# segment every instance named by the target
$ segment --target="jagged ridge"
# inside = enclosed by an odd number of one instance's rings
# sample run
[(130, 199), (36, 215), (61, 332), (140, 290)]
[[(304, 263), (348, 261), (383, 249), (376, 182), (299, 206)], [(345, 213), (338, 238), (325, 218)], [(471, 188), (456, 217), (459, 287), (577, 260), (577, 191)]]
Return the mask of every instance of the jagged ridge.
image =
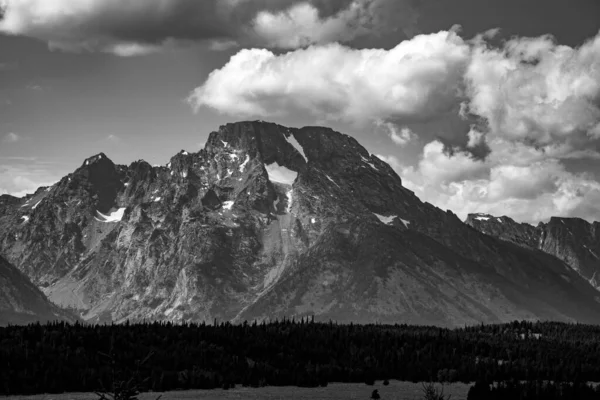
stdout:
[(592, 284), (595, 288), (600, 289), (600, 257), (600, 222), (591, 223), (579, 218), (568, 218), (552, 217), (549, 222), (545, 223), (540, 222), (536, 227), (526, 223), (517, 223), (509, 217), (495, 217), (485, 214), (470, 214), (465, 222), (480, 231), (498, 238), (550, 254), (562, 260), (581, 276)]

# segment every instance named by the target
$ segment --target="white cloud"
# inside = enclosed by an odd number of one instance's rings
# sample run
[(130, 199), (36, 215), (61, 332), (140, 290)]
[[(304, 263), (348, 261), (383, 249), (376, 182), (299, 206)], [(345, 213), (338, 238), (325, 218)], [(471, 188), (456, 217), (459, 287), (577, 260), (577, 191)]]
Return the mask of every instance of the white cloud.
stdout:
[(592, 176), (569, 172), (559, 159), (520, 143), (498, 139), (490, 142), (491, 152), (485, 160), (475, 160), (466, 153), (457, 151), (453, 154), (443, 152), (443, 146), (438, 141), (426, 144), (420, 161), (416, 167), (397, 165), (392, 165), (399, 173), (407, 187), (412, 190), (422, 199), (445, 209), (451, 209), (462, 218), (473, 212), (482, 212), (498, 215), (508, 215), (520, 221), (535, 222), (548, 219), (552, 216), (575, 216), (591, 220), (597, 219), (600, 214), (600, 205), (596, 202), (600, 197), (600, 185)]
[(297, 48), (316, 43), (324, 43), (341, 40), (347, 40), (356, 34), (349, 29), (349, 23), (354, 19), (353, 12), (354, 4), (344, 12), (324, 20), (320, 18), (318, 9), (308, 3), (299, 3), (286, 10), (275, 13), (267, 11), (260, 11), (254, 19), (252, 28), (255, 34), (264, 39), (269, 47), (288, 48)]
[(492, 49), (481, 43), (474, 47), (471, 61), (465, 75), (470, 113), (486, 120), (491, 134), (513, 140), (519, 140), (542, 146), (559, 142), (567, 142), (575, 146), (585, 145), (588, 138), (597, 138), (598, 123), (600, 119), (600, 34), (577, 49), (559, 45), (549, 36), (534, 38), (515, 38), (506, 43), (502, 49)]
[(484, 133), (477, 130), (476, 128), (472, 127), (468, 133), (467, 132), (468, 140), (467, 147), (469, 148), (473, 148), (479, 145), (483, 142), (484, 137)]
[(41, 186), (49, 186), (57, 182), (60, 177), (56, 174), (48, 170), (47, 166), (34, 160), (15, 160), (18, 161), (27, 161), (26, 164), (20, 163), (0, 164), (0, 193), (9, 194), (17, 197), (21, 197), (34, 192)]
[(416, 28), (416, 20), (418, 13), (411, 7), (409, 2), (396, 0), (354, 0), (349, 3), (348, 7), (335, 14), (323, 18), (318, 7), (307, 1), (295, 3), (286, 9), (274, 12), (267, 10), (259, 11), (252, 22), (249, 35), (254, 35), (260, 38), (257, 42), (263, 42), (266, 47), (274, 47), (284, 49), (291, 49), (303, 47), (313, 44), (322, 44), (334, 42), (348, 42), (359, 36), (388, 29), (393, 26), (400, 27), (411, 37)]
[(375, 124), (380, 127), (384, 129), (391, 139), (393, 143), (401, 147), (403, 147), (407, 145), (411, 142), (417, 139), (417, 136), (410, 128), (406, 127), (398, 128), (394, 123), (388, 122), (382, 122), (376, 121)]
[[(303, 111), (322, 121), (337, 120), (362, 123), (370, 122), (389, 127), (404, 126), (408, 122), (439, 118), (452, 110), (463, 119), (476, 119), (478, 127), (467, 134), (464, 143), (473, 149), (484, 142), (486, 136), (497, 136), (538, 146), (565, 145), (575, 153), (588, 149), (590, 141), (600, 140), (600, 34), (577, 48), (558, 45), (548, 35), (537, 38), (515, 38), (495, 49), (486, 42), (498, 32), (491, 30), (468, 41), (461, 38), (456, 27), (449, 31), (416, 36), (400, 43), (393, 49), (355, 49), (337, 44), (317, 45), (279, 55), (264, 49), (243, 50), (234, 55), (225, 66), (212, 72), (206, 81), (192, 93), (189, 99), (195, 108), (208, 107), (223, 113), (244, 117), (278, 117)], [(269, 19), (276, 26), (288, 24), (290, 18), (309, 18), (307, 6), (299, 7), (299, 16), (293, 17), (285, 13)], [(408, 131), (391, 133), (392, 140), (401, 145), (407, 143)], [(275, 35), (279, 38), (291, 39), (291, 35)], [(310, 29), (316, 36), (320, 30)]]
[(124, 56), (142, 55), (157, 51), (165, 47), (183, 45), (195, 42), (207, 42), (211, 48), (222, 50), (238, 43), (244, 46), (253, 46), (283, 48), (295, 48), (312, 44), (351, 40), (359, 36), (374, 33), (399, 26), (407, 32), (415, 30), (418, 14), (409, 0), (332, 0), (325, 2), (317, 0), (264, 0), (258, 1), (216, 0), (0, 0), (0, 5), (5, 7), (5, 14), (0, 23), (0, 33), (29, 36), (48, 42), (51, 48), (73, 51), (102, 51)]
[(469, 45), (453, 31), (447, 32), (443, 31), (432, 35), (420, 35), (401, 43), (391, 50), (375, 49), (356, 50), (339, 44), (315, 46), (278, 55), (263, 49), (242, 50), (231, 58), (225, 66), (211, 73), (205, 83), (193, 92), (189, 99), (195, 108), (208, 107), (223, 113), (247, 117), (268, 117), (285, 115), (298, 110), (308, 112), (320, 118), (355, 122), (386, 121), (397, 118), (428, 118), (446, 110), (455, 103), (460, 83), (470, 55)]
[(10, 132), (3, 137), (2, 140), (3, 143), (15, 143), (21, 140), (21, 136), (13, 132)]
[(426, 181), (428, 185), (435, 186), (479, 178), (490, 172), (489, 169), (484, 162), (476, 160), (468, 153), (456, 149), (453, 155), (446, 151), (443, 144), (437, 140), (429, 143), (424, 147), (421, 159), (416, 167), (410, 167), (402, 170), (402, 174), (407, 176), (414, 181), (418, 175), (418, 180)]

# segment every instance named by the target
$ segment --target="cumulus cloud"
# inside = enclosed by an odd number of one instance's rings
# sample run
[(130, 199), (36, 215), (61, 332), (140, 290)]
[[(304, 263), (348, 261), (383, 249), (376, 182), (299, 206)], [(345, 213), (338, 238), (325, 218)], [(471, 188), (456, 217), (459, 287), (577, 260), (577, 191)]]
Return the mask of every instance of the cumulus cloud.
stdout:
[(404, 184), (423, 199), (446, 209), (450, 209), (465, 219), (468, 213), (481, 212), (497, 215), (508, 215), (520, 221), (535, 222), (548, 219), (552, 216), (574, 216), (596, 221), (600, 215), (600, 205), (596, 202), (600, 195), (600, 186), (595, 177), (588, 174), (570, 172), (560, 160), (545, 153), (520, 143), (498, 139), (490, 143), (491, 152), (485, 160), (475, 160), (469, 154), (456, 149), (454, 153), (445, 151), (441, 143), (433, 142), (426, 145), (417, 166), (391, 165), (403, 178)]
[(285, 49), (337, 41), (349, 41), (366, 34), (377, 34), (400, 25), (407, 33), (415, 30), (418, 13), (409, 0), (168, 0), (0, 0), (0, 5), (4, 10), (4, 16), (0, 23), (0, 31), (7, 34), (28, 36), (48, 42), (52, 48), (73, 51), (102, 51), (124, 56), (132, 56), (155, 52), (166, 46), (180, 45), (205, 40), (214, 49), (229, 48), (236, 45), (281, 48)]
[[(421, 161), (417, 167), (401, 167), (398, 171), (406, 176), (405, 182), (428, 201), (453, 210), (465, 218), (467, 213), (477, 211), (500, 215), (509, 215), (521, 221), (534, 222), (545, 220), (554, 215), (579, 217), (589, 220), (600, 220), (600, 186), (597, 175), (569, 171), (565, 159), (598, 159), (600, 112), (600, 34), (576, 48), (558, 45), (550, 35), (534, 38), (513, 38), (498, 48), (491, 47), (480, 36), (472, 42), (472, 55), (464, 77), (466, 99), (461, 107), (461, 113), (475, 118), (482, 123), (468, 133), (468, 148), (485, 142), (490, 151), (485, 160), (465, 162), (465, 152), (441, 153), (439, 145), (435, 147), (438, 164), (454, 171), (450, 178), (440, 170), (430, 166), (432, 144), (425, 145)], [(487, 171), (485, 176), (471, 176), (477, 165)]]
[[(488, 135), (526, 142), (535, 146), (552, 146), (561, 142), (577, 152), (587, 148), (590, 142), (600, 139), (600, 34), (577, 48), (559, 45), (549, 36), (534, 38), (514, 38), (495, 48), (487, 42), (498, 32), (493, 29), (468, 41), (460, 37), (457, 26), (448, 31), (416, 36), (390, 49), (355, 49), (338, 44), (318, 45), (278, 55), (266, 49), (245, 49), (233, 56), (225, 66), (212, 72), (206, 81), (193, 92), (189, 99), (195, 108), (206, 107), (231, 115), (246, 117), (273, 117), (305, 111), (322, 120), (341, 120), (360, 123), (371, 122), (380, 126), (395, 127), (411, 121), (435, 118), (453, 110), (460, 118), (477, 122), (477, 129), (461, 133), (468, 148), (473, 148), (483, 144)], [(399, 131), (391, 136), (395, 143), (402, 144), (408, 140)], [(272, 26), (287, 26), (287, 17), (280, 16)], [(280, 40), (294, 40), (291, 35), (278, 34)]]
[(455, 103), (462, 76), (467, 66), (470, 55), (469, 45), (453, 31), (443, 31), (435, 34), (415, 36), (412, 40), (403, 41), (391, 50), (377, 49), (354, 49), (336, 43), (310, 47), (278, 55), (266, 49), (245, 49), (233, 56), (225, 66), (211, 73), (205, 83), (194, 91), (189, 99), (194, 108), (207, 107), (229, 115), (268, 117), (285, 115), (298, 110), (310, 113), (321, 118), (360, 122), (428, 118), (445, 111)]
[(598, 139), (600, 116), (600, 34), (577, 48), (556, 44), (551, 35), (534, 38), (515, 38), (509, 41), (501, 48), (492, 48), (480, 41), (474, 46), (470, 63), (465, 76), (467, 94), (469, 99), (468, 110), (471, 114), (484, 119), (487, 123), (491, 134), (513, 140), (525, 141), (534, 145), (541, 146), (558, 143), (568, 143), (575, 147), (585, 146), (589, 139)]

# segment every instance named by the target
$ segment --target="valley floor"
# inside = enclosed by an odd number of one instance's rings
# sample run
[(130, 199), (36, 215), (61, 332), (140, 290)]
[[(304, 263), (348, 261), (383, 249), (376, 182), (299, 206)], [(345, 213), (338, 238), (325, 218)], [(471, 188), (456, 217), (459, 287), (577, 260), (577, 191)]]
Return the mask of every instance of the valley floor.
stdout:
[[(385, 386), (378, 382), (372, 387), (365, 384), (330, 384), (324, 388), (272, 387), (266, 387), (257, 389), (240, 386), (230, 390), (207, 390), (175, 391), (162, 394), (161, 400), (289, 400), (368, 400), (373, 390), (378, 390), (382, 400), (422, 400), (422, 385), (418, 383), (390, 381), (390, 386)], [(0, 397), (0, 399), (11, 400), (95, 400), (99, 397), (92, 393), (71, 393), (55, 395), (16, 396)], [(444, 394), (451, 394), (451, 400), (457, 400), (466, 399), (470, 385), (458, 383), (444, 385)], [(140, 400), (154, 400), (160, 393), (144, 393), (139, 396)]]

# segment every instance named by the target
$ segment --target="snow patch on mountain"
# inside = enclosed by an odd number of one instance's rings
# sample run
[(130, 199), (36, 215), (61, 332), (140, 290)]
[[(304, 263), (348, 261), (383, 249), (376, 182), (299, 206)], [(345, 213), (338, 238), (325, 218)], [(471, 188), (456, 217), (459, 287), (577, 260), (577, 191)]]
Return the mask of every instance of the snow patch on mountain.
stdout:
[(24, 220), (24, 223), (28, 222), (30, 218), (29, 216), (23, 216), (20, 218)]
[(333, 183), (337, 186), (339, 187), (337, 188), (341, 187), (328, 175), (326, 175), (327, 179)]
[(406, 228), (408, 228), (410, 223), (410, 221), (402, 219), (400, 219), (404, 224)]
[(223, 209), (227, 210), (231, 210), (234, 204), (234, 201), (227, 201), (223, 203)]
[(244, 170), (246, 166), (250, 160), (250, 156), (248, 155), (247, 154), (245, 161), (240, 165), (239, 170), (242, 173)]
[(276, 162), (265, 166), (268, 174), (269, 180), (272, 182), (276, 182), (285, 184), (292, 185), (298, 175), (298, 173), (289, 169), (285, 166), (281, 166)]
[(386, 224), (386, 225), (391, 223), (397, 216), (394, 215), (390, 216), (386, 216), (380, 215), (376, 213), (372, 213), (383, 223)]
[(491, 218), (487, 217), (484, 217), (481, 216), (473, 218), (476, 220), (483, 221), (487, 221)]
[(361, 157), (362, 161), (377, 171), (379, 171), (377, 167), (367, 159), (363, 156), (361, 154)]
[(289, 143), (300, 153), (306, 162), (308, 162), (308, 160), (306, 156), (303, 148), (293, 135), (294, 134), (290, 134), (290, 136), (288, 137), (284, 135), (284, 136)]
[(595, 258), (600, 260), (600, 259), (597, 254), (586, 245), (583, 245), (583, 247), (587, 249), (589, 253), (593, 255)]
[(293, 188), (286, 193), (288, 199), (287, 212), (290, 213), (292, 204), (293, 196)]
[(119, 209), (113, 212), (109, 215), (105, 215), (96, 210), (96, 212), (98, 216), (94, 219), (100, 222), (106, 223), (119, 222), (121, 221), (124, 215), (126, 208), (119, 208)]

